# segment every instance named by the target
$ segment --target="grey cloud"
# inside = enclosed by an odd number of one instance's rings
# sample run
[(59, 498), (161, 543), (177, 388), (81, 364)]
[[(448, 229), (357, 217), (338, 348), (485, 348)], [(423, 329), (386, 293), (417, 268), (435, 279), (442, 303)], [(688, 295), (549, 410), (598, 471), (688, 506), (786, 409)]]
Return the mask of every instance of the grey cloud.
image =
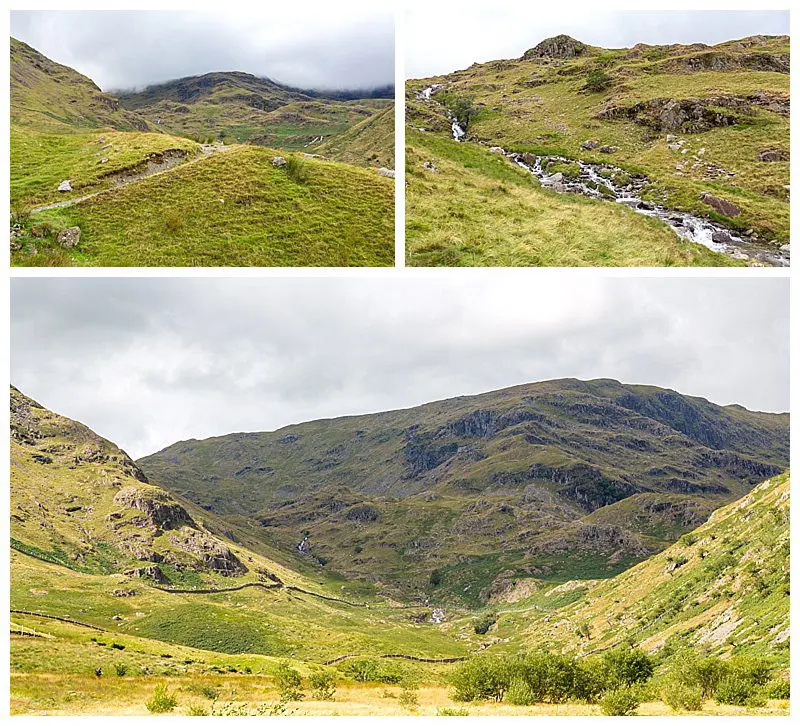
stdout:
[(472, 63), (519, 56), (545, 38), (564, 33), (589, 44), (607, 48), (629, 47), (637, 43), (662, 44), (699, 42), (713, 44), (756, 34), (789, 34), (789, 12), (784, 10), (746, 11), (729, 10), (671, 11), (577, 10), (568, 6), (500, 2), (491, 4), (491, 8), (466, 5), (456, 12), (450, 7), (416, 7), (407, 13), (406, 42), (406, 77), (418, 78), (441, 74), (467, 67)]
[(539, 272), (535, 286), (526, 270), (523, 274), (448, 277), (426, 275), (397, 278), (197, 278), (19, 278), (12, 280), (12, 381), (24, 392), (59, 412), (84, 422), (137, 457), (177, 441), (246, 430), (268, 430), (310, 419), (385, 410), (532, 381), (571, 376), (582, 378), (610, 377), (633, 383), (647, 383), (761, 410), (788, 409), (788, 285), (786, 279), (700, 278), (600, 278)]
[(14, 11), (11, 15), (11, 34), (54, 60), (74, 68), (93, 80), (104, 90), (139, 87), (181, 77), (216, 71), (243, 71), (304, 88), (368, 88), (394, 82), (394, 33), (392, 13), (385, 8), (359, 9), (330, 5), (328, 12), (312, 13), (301, 2), (279, 9), (250, 10), (246, 13), (147, 11)]

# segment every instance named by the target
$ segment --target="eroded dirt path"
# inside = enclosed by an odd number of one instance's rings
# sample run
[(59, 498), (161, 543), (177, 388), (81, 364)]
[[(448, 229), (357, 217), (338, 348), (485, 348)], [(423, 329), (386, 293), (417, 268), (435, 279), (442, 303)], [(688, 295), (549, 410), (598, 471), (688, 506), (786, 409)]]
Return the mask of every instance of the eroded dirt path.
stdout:
[(198, 152), (194, 155), (181, 149), (169, 149), (162, 152), (150, 154), (148, 158), (134, 167), (124, 170), (113, 172), (102, 178), (101, 183), (110, 180), (113, 186), (66, 200), (39, 206), (32, 208), (30, 212), (35, 213), (53, 209), (70, 207), (97, 196), (141, 181), (148, 178), (169, 172), (173, 169), (197, 162), (217, 153), (225, 152), (234, 147), (230, 145), (214, 145), (202, 144)]

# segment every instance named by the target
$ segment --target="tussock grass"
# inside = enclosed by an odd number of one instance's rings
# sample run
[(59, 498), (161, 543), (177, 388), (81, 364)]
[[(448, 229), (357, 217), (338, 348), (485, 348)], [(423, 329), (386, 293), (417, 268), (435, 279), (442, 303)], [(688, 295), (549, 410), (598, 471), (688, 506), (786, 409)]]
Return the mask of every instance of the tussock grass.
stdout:
[[(58, 219), (63, 226), (79, 225), (82, 231), (81, 245), (70, 254), (72, 265), (133, 266), (383, 266), (393, 265), (393, 183), (372, 171), (314, 159), (302, 159), (302, 179), (271, 165), (275, 152), (255, 147), (239, 147), (98, 196), (75, 206), (41, 213), (37, 218)], [(36, 256), (24, 251), (14, 255), (14, 265), (30, 265), (48, 258), (52, 250), (43, 249)]]

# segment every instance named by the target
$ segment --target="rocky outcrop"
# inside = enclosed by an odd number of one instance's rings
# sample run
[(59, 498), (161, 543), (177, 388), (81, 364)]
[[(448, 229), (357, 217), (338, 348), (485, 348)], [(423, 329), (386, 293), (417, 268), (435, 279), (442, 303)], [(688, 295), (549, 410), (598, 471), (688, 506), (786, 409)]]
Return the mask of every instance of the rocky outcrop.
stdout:
[(158, 565), (153, 564), (142, 567), (133, 568), (125, 573), (130, 576), (151, 580), (158, 584), (168, 584), (169, 580)]
[(758, 160), (762, 162), (782, 162), (790, 160), (790, 154), (788, 150), (780, 149), (766, 149), (758, 153)]
[(201, 560), (205, 567), (224, 576), (239, 576), (247, 573), (248, 569), (230, 549), (219, 541), (202, 531), (184, 526), (178, 532), (170, 534), (170, 542), (175, 546)]
[(360, 523), (368, 523), (377, 521), (380, 516), (379, 512), (374, 506), (367, 504), (361, 504), (353, 507), (347, 511), (345, 517), (348, 521), (352, 521)]
[(674, 99), (670, 98), (657, 98), (629, 105), (609, 105), (598, 113), (598, 119), (627, 119), (661, 132), (700, 133), (715, 128), (740, 124), (755, 114), (752, 107), (757, 101), (736, 97), (701, 98)]
[(668, 59), (654, 66), (654, 70), (661, 72), (668, 72), (689, 73), (707, 71), (747, 70), (765, 72), (774, 72), (788, 74), (790, 70), (790, 58), (788, 54), (780, 53), (772, 54), (763, 52), (743, 54), (735, 54), (712, 50)]
[(114, 498), (114, 502), (119, 505), (136, 509), (144, 513), (151, 524), (160, 529), (173, 529), (185, 525), (195, 526), (193, 519), (183, 507), (172, 499), (165, 492), (152, 488), (142, 488), (134, 486), (127, 486), (119, 491)]
[(571, 59), (585, 54), (589, 47), (564, 33), (544, 40), (534, 47), (525, 52), (522, 56), (523, 60), (527, 60), (540, 58), (559, 59)]

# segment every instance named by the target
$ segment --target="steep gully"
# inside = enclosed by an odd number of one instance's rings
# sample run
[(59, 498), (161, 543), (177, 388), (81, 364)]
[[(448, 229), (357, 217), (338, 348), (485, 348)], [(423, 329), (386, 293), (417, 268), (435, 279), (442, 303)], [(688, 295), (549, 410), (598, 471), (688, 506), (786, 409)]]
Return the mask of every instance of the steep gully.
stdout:
[[(641, 194), (650, 183), (648, 178), (642, 175), (629, 175), (624, 169), (606, 163), (602, 164), (552, 155), (548, 156), (509, 152), (498, 146), (492, 146), (491, 150), (504, 156), (539, 179), (543, 187), (559, 192), (576, 193), (595, 199), (623, 204), (637, 213), (659, 219), (666, 224), (682, 239), (701, 244), (711, 250), (726, 254), (735, 259), (747, 260), (761, 265), (782, 267), (790, 265), (789, 255), (762, 241), (746, 238), (733, 232), (722, 225), (690, 213), (677, 210), (642, 199)], [(576, 162), (580, 168), (579, 174), (573, 178), (548, 173), (547, 168), (550, 162)], [(448, 109), (447, 114), (450, 121), (453, 139), (460, 142), (465, 140), (466, 132)], [(422, 90), (418, 95), (421, 100), (430, 101), (442, 84), (435, 84)], [(624, 177), (625, 183), (616, 184), (608, 177)]]

